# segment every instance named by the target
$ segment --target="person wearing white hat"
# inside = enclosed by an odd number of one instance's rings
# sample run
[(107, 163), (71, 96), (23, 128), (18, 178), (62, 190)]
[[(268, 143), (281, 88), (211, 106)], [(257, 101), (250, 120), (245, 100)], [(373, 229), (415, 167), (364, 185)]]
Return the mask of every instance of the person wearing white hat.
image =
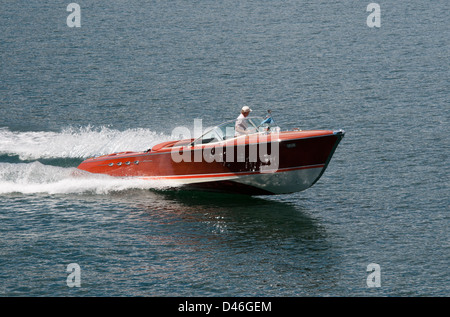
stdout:
[(245, 135), (249, 134), (248, 125), (246, 117), (249, 115), (252, 110), (247, 106), (243, 106), (241, 110), (241, 113), (236, 120), (235, 129), (235, 134), (236, 136)]

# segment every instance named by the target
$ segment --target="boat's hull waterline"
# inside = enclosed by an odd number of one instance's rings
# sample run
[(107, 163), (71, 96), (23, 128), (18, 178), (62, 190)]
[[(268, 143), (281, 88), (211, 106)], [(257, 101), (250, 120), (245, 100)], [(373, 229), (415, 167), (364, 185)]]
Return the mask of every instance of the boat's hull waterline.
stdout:
[(326, 169), (335, 150), (345, 133), (342, 129), (337, 131), (325, 130), (310, 130), (306, 131), (291, 131), (266, 134), (262, 133), (225, 140), (218, 142), (204, 144), (200, 143), (196, 144), (193, 139), (167, 142), (154, 146), (151, 150), (143, 152), (121, 152), (88, 159), (81, 163), (78, 168), (93, 173), (99, 173), (119, 177), (134, 177), (146, 180), (166, 180), (178, 187), (253, 195), (267, 195), (293, 193), (307, 189), (317, 182)]

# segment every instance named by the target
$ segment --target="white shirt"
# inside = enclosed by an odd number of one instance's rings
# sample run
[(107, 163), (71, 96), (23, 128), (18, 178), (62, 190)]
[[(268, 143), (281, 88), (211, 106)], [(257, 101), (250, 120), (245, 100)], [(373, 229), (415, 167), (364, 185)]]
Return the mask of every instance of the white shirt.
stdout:
[(249, 133), (246, 133), (246, 128), (247, 130), (248, 126), (247, 120), (242, 113), (241, 113), (236, 120), (235, 127), (235, 134), (236, 136), (245, 135)]

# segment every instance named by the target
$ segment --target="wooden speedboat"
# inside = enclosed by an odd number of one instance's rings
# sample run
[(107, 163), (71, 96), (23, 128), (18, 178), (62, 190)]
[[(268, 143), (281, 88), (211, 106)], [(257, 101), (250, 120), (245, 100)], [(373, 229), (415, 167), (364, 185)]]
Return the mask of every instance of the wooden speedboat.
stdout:
[(149, 180), (167, 180), (184, 188), (189, 188), (254, 195), (267, 195), (291, 193), (304, 190), (316, 183), (324, 172), (345, 132), (341, 130), (303, 130), (283, 131), (259, 118), (248, 118), (248, 133), (237, 136), (234, 129), (234, 120), (216, 126), (199, 137), (168, 141), (154, 146), (148, 150), (140, 152), (120, 152), (87, 159), (78, 166), (79, 169), (93, 173), (99, 173), (119, 177), (131, 177)]

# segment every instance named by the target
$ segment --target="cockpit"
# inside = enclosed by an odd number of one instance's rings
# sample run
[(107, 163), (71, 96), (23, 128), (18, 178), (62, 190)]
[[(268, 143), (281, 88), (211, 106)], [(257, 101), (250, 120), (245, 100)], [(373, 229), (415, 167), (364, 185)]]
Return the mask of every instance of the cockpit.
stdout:
[[(194, 140), (191, 144), (196, 145), (220, 142), (225, 140), (234, 138), (238, 137), (235, 129), (236, 119), (234, 119), (223, 123), (209, 130), (201, 136)], [(263, 133), (270, 133), (273, 131), (279, 131), (279, 127), (275, 126), (273, 121), (271, 117), (266, 118), (256, 117), (247, 117), (242, 120), (246, 120), (248, 134)]]

